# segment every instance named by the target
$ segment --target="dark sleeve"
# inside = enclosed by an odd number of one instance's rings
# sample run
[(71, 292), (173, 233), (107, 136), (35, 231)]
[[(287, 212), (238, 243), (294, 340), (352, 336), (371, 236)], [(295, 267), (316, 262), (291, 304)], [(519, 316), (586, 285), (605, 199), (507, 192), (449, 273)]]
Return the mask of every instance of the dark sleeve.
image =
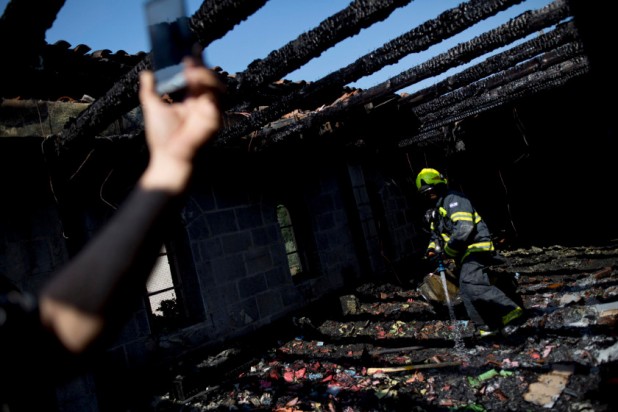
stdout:
[(150, 191), (136, 188), (108, 223), (54, 278), (43, 292), (47, 296), (76, 307), (85, 312), (105, 317), (107, 332), (116, 332), (133, 312), (141, 300), (147, 279), (157, 258), (167, 228), (171, 211), (176, 209), (178, 198), (162, 191)]
[(446, 198), (445, 204), (452, 227), (452, 232), (449, 241), (445, 247), (445, 252), (451, 257), (455, 257), (464, 253), (470, 241), (471, 235), (474, 229), (474, 210), (469, 200), (465, 197), (457, 195), (452, 195)]

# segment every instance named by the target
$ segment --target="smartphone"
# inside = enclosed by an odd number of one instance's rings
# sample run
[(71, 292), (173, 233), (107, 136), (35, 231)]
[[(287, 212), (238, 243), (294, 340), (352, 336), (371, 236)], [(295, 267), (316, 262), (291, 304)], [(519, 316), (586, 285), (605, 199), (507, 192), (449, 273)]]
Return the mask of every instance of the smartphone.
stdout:
[(149, 36), (152, 49), (153, 66), (156, 82), (156, 89), (159, 94), (176, 94), (186, 88), (186, 81), (184, 77), (182, 60), (186, 56), (201, 57), (201, 49), (190, 28), (190, 20), (186, 13), (185, 0), (147, 0), (144, 5)]

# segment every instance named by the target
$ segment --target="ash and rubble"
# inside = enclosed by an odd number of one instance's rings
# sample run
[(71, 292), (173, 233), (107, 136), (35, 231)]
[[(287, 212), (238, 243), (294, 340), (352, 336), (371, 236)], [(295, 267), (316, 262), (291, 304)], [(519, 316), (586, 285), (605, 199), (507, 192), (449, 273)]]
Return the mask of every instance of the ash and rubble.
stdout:
[(510, 263), (494, 268), (496, 272), (519, 273), (518, 292), (522, 298), (527, 316), (524, 322), (509, 333), (482, 339), (474, 337), (474, 326), (467, 320), (462, 303), (454, 301), (454, 318), (445, 305), (426, 300), (419, 291), (419, 279), (407, 279), (403, 282), (377, 281), (362, 284), (313, 310), (272, 327), (261, 341), (256, 338), (179, 367), (167, 393), (157, 396), (152, 406), (155, 411), (343, 411), (546, 411), (613, 411), (618, 404), (614, 393), (618, 388), (618, 339), (615, 332), (618, 315), (618, 243), (602, 246), (527, 248), (502, 251)]

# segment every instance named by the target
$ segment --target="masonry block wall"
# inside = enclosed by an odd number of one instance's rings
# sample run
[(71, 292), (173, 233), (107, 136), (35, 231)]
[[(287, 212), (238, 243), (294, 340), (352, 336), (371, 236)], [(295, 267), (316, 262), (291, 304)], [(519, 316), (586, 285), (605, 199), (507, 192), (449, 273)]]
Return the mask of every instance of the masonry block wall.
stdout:
[[(66, 410), (84, 410), (84, 405), (92, 405), (94, 395), (103, 408), (115, 407), (110, 397), (135, 391), (134, 381), (150, 378), (137, 371), (152, 362), (156, 364), (204, 346), (241, 336), (283, 317), (344, 286), (346, 281), (360, 274), (358, 238), (353, 235), (350, 205), (345, 201), (350, 179), (340, 162), (303, 163), (287, 169), (285, 182), (278, 182), (279, 171), (265, 169), (259, 172), (245, 169), (234, 171), (215, 161), (212, 166), (196, 179), (179, 217), (180, 232), (186, 238), (192, 269), (180, 276), (194, 277), (191, 281), (184, 279), (182, 284), (190, 287), (191, 306), (199, 311), (199, 321), (168, 336), (152, 336), (148, 312), (144, 304), (135, 312), (94, 373), (78, 378), (59, 389), (57, 402)], [(49, 181), (49, 176), (40, 152), (41, 139), (18, 138), (18, 143), (6, 141), (3, 179), (9, 195), (3, 203), (0, 224), (2, 236), (0, 261), (3, 277), (22, 290), (35, 291), (69, 258), (63, 226)], [(305, 209), (302, 225), (311, 238), (312, 276), (296, 280), (291, 276), (276, 213), (276, 205), (289, 198), (288, 190), (293, 190), (294, 201)], [(84, 201), (79, 202), (72, 219), (80, 224), (85, 237), (95, 234), (113, 214), (112, 208), (98, 196), (101, 182), (94, 179)], [(108, 375), (120, 365), (130, 368), (124, 376)], [(119, 193), (109, 193), (105, 200), (119, 200)], [(8, 179), (20, 171), (20, 179)]]
[(183, 212), (190, 241), (190, 245), (201, 294), (203, 298), (204, 326), (212, 338), (219, 339), (240, 334), (267, 323), (281, 315), (284, 310), (299, 299), (287, 269), (287, 262), (280, 236), (273, 203), (250, 202), (248, 194), (239, 186), (237, 191), (222, 190), (218, 193), (211, 183), (205, 182), (191, 198)]
[[(380, 272), (386, 263), (380, 255), (373, 207), (370, 201), (361, 167), (350, 167), (334, 161), (314, 164), (307, 162), (287, 170), (290, 174), (284, 188), (272, 183), (273, 171), (254, 173), (245, 169), (232, 173), (217, 161), (193, 185), (180, 217), (182, 229), (187, 238), (194, 280), (183, 283), (199, 290), (187, 294), (195, 298), (190, 304), (199, 310), (198, 322), (178, 333), (180, 344), (174, 345), (174, 339), (159, 335), (153, 342), (146, 306), (137, 310), (109, 352), (114, 362), (137, 366), (155, 358), (181, 351), (187, 346), (198, 346), (242, 335), (282, 317), (344, 286), (347, 280), (356, 278), (364, 271)], [(39, 171), (36, 183), (12, 185), (15, 203), (3, 202), (2, 229), (4, 252), (0, 258), (5, 276), (21, 289), (35, 291), (68, 257), (63, 236), (63, 230), (42, 158), (32, 155), (38, 153), (40, 140), (32, 140), (23, 156), (32, 159), (28, 168)], [(314, 242), (313, 256), (316, 264), (311, 276), (298, 282), (290, 275), (287, 260), (275, 211), (282, 192), (296, 186), (296, 195), (306, 208), (306, 223)], [(80, 205), (89, 208), (78, 215), (86, 232), (93, 235), (114, 212), (97, 197)], [(397, 206), (398, 200), (391, 194), (384, 194), (383, 204)], [(370, 256), (371, 266), (364, 269), (363, 256)], [(12, 165), (11, 172), (18, 170), (18, 166), (7, 159), (6, 166)], [(401, 221), (392, 226), (392, 233), (400, 231)], [(93, 182), (93, 193), (98, 191), (100, 182)], [(15, 154), (15, 147), (2, 152)], [(404, 246), (399, 246), (400, 253), (407, 253)], [(388, 207), (389, 215), (397, 212)], [(354, 198), (352, 205), (346, 198)]]
[(306, 202), (316, 243), (316, 252), (319, 258), (319, 270), (314, 278), (310, 280), (312, 289), (316, 296), (321, 296), (344, 286), (345, 277), (357, 278), (360, 273), (357, 240), (353, 238), (351, 215), (354, 211), (347, 208), (344, 198), (345, 186), (340, 179), (345, 179), (341, 163), (334, 168), (315, 173), (316, 181), (303, 196)]
[[(371, 272), (368, 276), (396, 275), (399, 279), (399, 271), (409, 272), (407, 266), (423, 251), (426, 244), (427, 235), (422, 229), (422, 221), (423, 211), (416, 195), (416, 189), (409, 184), (411, 173), (407, 167), (400, 170), (376, 166), (376, 157), (359, 163), (355, 161), (348, 163), (348, 170), (354, 201), (353, 210), (358, 216), (360, 231), (359, 236), (364, 243), (365, 251), (361, 256), (365, 257)], [(396, 155), (388, 159), (380, 159), (392, 165), (402, 161)]]
[[(273, 189), (267, 174), (257, 173), (249, 174), (221, 173), (226, 168), (217, 162), (202, 178), (197, 180), (182, 212), (182, 219), (187, 233), (201, 299), (203, 315), (201, 323), (179, 332), (184, 342), (197, 336), (200, 341), (190, 342), (195, 345), (236, 337), (268, 324), (306, 305), (343, 286), (345, 274), (360, 272), (357, 254), (341, 192), (340, 177), (335, 170), (317, 172), (308, 178), (291, 179), (295, 186), (287, 189), (297, 191), (298, 200), (306, 209), (306, 222), (297, 222), (309, 228), (314, 244), (312, 254), (314, 266), (311, 276), (296, 281), (291, 275), (276, 213), (276, 207), (281, 198), (280, 193)], [(215, 175), (227, 177), (219, 179), (210, 178)]]

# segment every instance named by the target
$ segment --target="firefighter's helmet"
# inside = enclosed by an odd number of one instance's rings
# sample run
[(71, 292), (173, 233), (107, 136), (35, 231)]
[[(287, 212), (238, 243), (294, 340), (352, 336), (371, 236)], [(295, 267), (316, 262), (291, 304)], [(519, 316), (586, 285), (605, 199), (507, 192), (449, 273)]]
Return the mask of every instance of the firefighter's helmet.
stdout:
[(434, 189), (436, 185), (442, 184), (447, 185), (447, 180), (440, 172), (435, 169), (431, 168), (424, 168), (418, 173), (416, 180), (416, 186), (420, 193), (423, 194), (428, 192)]

